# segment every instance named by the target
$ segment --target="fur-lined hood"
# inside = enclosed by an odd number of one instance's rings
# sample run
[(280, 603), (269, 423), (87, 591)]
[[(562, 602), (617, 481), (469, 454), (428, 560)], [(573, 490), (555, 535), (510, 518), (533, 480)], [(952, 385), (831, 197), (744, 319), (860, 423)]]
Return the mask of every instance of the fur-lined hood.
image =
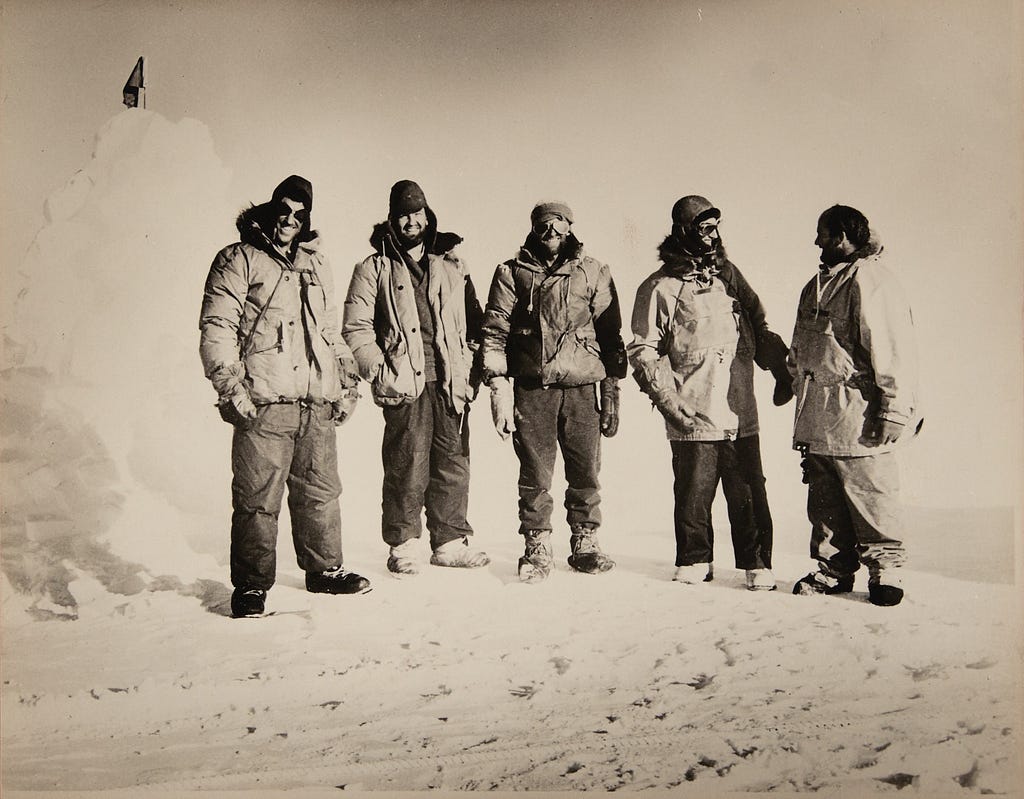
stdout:
[(673, 234), (669, 234), (658, 247), (658, 255), (663, 265), (662, 269), (665, 273), (679, 276), (692, 272), (702, 267), (710, 260), (719, 271), (723, 270), (729, 262), (722, 241), (718, 241), (714, 250), (706, 254), (694, 254), (688, 251), (681, 239)]
[[(240, 212), (236, 218), (235, 224), (240, 236), (241, 242), (275, 254), (277, 249), (271, 240), (268, 231), (272, 231), (276, 220), (272, 203), (263, 203), (259, 205), (251, 205)], [(307, 245), (306, 249), (315, 249), (315, 243), (318, 239), (317, 231), (310, 229), (310, 223), (306, 222), (303, 228), (295, 238), (295, 242), (300, 245)]]
[[(436, 215), (428, 205), (424, 207), (427, 219), (427, 226), (423, 239), (425, 250), (428, 254), (444, 256), (451, 252), (454, 248), (464, 240), (460, 235), (450, 232), (438, 232)], [(369, 241), (376, 252), (382, 255), (387, 255), (401, 260), (403, 250), (389, 218), (374, 225)]]

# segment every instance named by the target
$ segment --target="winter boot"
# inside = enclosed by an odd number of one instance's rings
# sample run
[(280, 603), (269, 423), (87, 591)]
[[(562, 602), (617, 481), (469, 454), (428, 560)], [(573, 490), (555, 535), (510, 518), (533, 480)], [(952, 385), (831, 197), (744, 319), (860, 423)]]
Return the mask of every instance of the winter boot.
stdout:
[(397, 578), (402, 578), (418, 574), (419, 569), (416, 561), (413, 556), (413, 551), (416, 545), (416, 539), (410, 539), (396, 546), (391, 546), (387, 566), (388, 571)]
[(871, 571), (869, 578), (868, 589), (869, 600), (872, 604), (885, 607), (898, 605), (904, 597), (901, 578), (891, 569), (887, 570), (881, 570), (876, 567), (869, 567)]
[(776, 590), (776, 582), (773, 573), (769, 568), (746, 569), (746, 588), (753, 591), (762, 590), (767, 591)]
[(571, 552), (568, 561), (571, 568), (579, 572), (593, 574), (605, 572), (613, 568), (616, 563), (602, 552), (598, 544), (595, 529), (587, 527), (578, 527), (573, 529), (570, 540)]
[(313, 593), (323, 593), (335, 595), (346, 594), (366, 593), (371, 590), (370, 581), (360, 575), (346, 571), (342, 565), (333, 569), (321, 572), (306, 572), (305, 581), (307, 591)]
[(490, 563), (490, 558), (486, 553), (469, 547), (468, 537), (464, 537), (447, 542), (434, 549), (430, 560), (431, 564), (437, 566), (463, 568), (474, 568), (486, 566)]
[(709, 582), (713, 580), (713, 567), (711, 563), (698, 563), (677, 567), (672, 580), (686, 584), (698, 584), (704, 582)]
[(231, 612), (233, 618), (249, 618), (263, 616), (265, 609), (266, 591), (261, 589), (250, 589), (236, 588), (233, 592), (231, 599)]
[(852, 592), (854, 584), (854, 575), (845, 575), (841, 577), (834, 577), (823, 572), (819, 571), (810, 573), (795, 583), (793, 593), (797, 595), (825, 594), (830, 595)]
[(519, 560), (518, 567), (519, 580), (526, 583), (535, 583), (540, 582), (547, 578), (553, 566), (553, 553), (550, 538), (551, 530), (531, 530), (524, 533), (525, 543), (525, 553)]

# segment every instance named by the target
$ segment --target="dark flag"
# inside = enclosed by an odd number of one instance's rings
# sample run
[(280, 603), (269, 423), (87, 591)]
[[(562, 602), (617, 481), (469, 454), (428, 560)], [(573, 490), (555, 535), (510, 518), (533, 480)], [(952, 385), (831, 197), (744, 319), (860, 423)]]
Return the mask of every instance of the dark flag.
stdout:
[(133, 108), (138, 107), (145, 108), (144, 63), (144, 58), (140, 56), (130, 76), (123, 89), (123, 103), (129, 108)]

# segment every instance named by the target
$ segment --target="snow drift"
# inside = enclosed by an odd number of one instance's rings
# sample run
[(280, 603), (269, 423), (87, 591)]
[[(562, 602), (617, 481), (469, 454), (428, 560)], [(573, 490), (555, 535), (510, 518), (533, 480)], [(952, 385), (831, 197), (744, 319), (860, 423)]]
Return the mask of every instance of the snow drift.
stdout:
[(207, 268), (234, 210), (225, 201), (228, 173), (216, 155), (208, 129), (192, 119), (173, 124), (152, 111), (126, 110), (109, 121), (97, 136), (92, 160), (46, 201), (45, 222), (5, 297), (3, 370), (4, 509), (2, 521), (4, 571), (15, 587), (41, 600), (40, 611), (74, 614), (75, 598), (67, 591), (68, 564), (98, 577), (111, 591), (130, 592), (167, 573), (189, 581), (208, 564), (186, 544), (195, 513), (215, 500), (204, 492), (220, 485), (210, 472), (222, 472), (221, 457), (204, 457), (216, 426), (196, 354), (197, 303)]

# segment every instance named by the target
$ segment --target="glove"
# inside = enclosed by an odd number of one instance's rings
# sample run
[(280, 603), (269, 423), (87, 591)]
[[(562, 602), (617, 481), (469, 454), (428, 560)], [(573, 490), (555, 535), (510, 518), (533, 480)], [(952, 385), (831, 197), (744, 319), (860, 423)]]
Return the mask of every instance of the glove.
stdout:
[(793, 379), (787, 368), (779, 371), (772, 370), (775, 378), (775, 386), (773, 394), (773, 404), (776, 406), (783, 406), (789, 402), (794, 396), (793, 385)]
[(490, 380), (491, 396), (491, 410), (495, 428), (502, 440), (506, 440), (515, 429), (514, 414), (514, 398), (512, 385), (508, 377), (495, 377)]
[(239, 388), (236, 392), (218, 403), (218, 410), (223, 420), (237, 427), (248, 430), (257, 416), (257, 410), (247, 392), (243, 389)]
[(339, 371), (339, 379), (343, 388), (354, 388), (359, 380), (358, 366), (353, 356), (349, 354), (338, 357)]
[(332, 401), (332, 412), (331, 417), (336, 427), (345, 423), (353, 414), (360, 396), (357, 388), (353, 385), (345, 393), (341, 399)]
[(617, 432), (619, 425), (619, 394), (618, 379), (614, 377), (606, 377), (600, 383), (600, 431), (606, 437), (613, 437)]
[(794, 396), (793, 387), (793, 381), (786, 364), (789, 348), (780, 336), (765, 327), (756, 333), (755, 352), (755, 361), (760, 368), (769, 370), (775, 379), (775, 387), (773, 395), (773, 403), (777, 406), (782, 406), (788, 403)]
[(672, 392), (660, 392), (655, 396), (654, 403), (663, 416), (672, 424), (685, 430), (691, 430), (695, 428), (696, 415)]
[(883, 418), (865, 420), (862, 437), (868, 446), (879, 446), (894, 443), (899, 439), (905, 427), (903, 423)]

